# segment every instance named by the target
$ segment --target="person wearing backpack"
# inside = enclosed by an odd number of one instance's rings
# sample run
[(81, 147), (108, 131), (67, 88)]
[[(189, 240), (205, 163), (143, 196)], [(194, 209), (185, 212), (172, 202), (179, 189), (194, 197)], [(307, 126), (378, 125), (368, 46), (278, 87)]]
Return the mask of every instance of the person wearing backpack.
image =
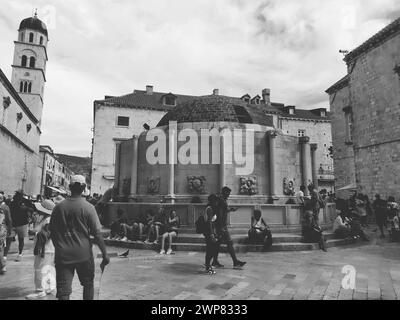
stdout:
[[(218, 198), (216, 213), (217, 215), (216, 225), (219, 238), (218, 245), (225, 243), (232, 260), (234, 268), (241, 268), (247, 263), (237, 259), (233, 244), (228, 228), (228, 213), (233, 212), (237, 210), (236, 208), (229, 208), (227, 202), (231, 192), (231, 188), (224, 186), (221, 191), (221, 194)], [(213, 267), (220, 268), (224, 267), (218, 260), (219, 247), (213, 259)]]
[(203, 233), (205, 237), (206, 242), (206, 246), (205, 263), (206, 272), (211, 274), (215, 274), (215, 270), (211, 265), (211, 259), (216, 255), (218, 248), (218, 237), (216, 225), (216, 218), (217, 220), (216, 210), (218, 199), (215, 194), (211, 194), (208, 198), (208, 203), (205, 212), (204, 224), (201, 227), (202, 221), (201, 223), (202, 219), (198, 220), (196, 228), (200, 228), (203, 227)]

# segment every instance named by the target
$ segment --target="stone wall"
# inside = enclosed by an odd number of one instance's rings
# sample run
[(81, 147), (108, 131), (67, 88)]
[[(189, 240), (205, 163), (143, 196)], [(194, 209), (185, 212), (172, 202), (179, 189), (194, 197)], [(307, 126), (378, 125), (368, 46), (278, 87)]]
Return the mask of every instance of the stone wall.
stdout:
[[(295, 190), (297, 193), (302, 184), (301, 159), (301, 147), (299, 144), (299, 140), (297, 137), (284, 135), (279, 135), (276, 137), (275, 150), (275, 165), (276, 173), (275, 190), (278, 197), (282, 197), (284, 194), (283, 187), (283, 183), (285, 178), (289, 181), (293, 181)], [(308, 172), (311, 173), (311, 161), (308, 164), (309, 167)]]
[(330, 104), (331, 111), (332, 131), (332, 135), (334, 150), (334, 164), (336, 179), (336, 188), (339, 189), (350, 184), (355, 183), (355, 173), (354, 154), (353, 145), (350, 143), (347, 132), (345, 113), (342, 109), (350, 105), (350, 94), (349, 87), (346, 86), (330, 96), (331, 106)]
[[(161, 111), (120, 107), (104, 106), (99, 104), (94, 107), (95, 115), (93, 145), (92, 175), (91, 186), (91, 192), (102, 194), (114, 184), (113, 179), (115, 168), (115, 158), (116, 144), (125, 139), (130, 139), (134, 135), (138, 135), (144, 130), (142, 126), (146, 123), (152, 128), (156, 126), (165, 113)], [(118, 116), (130, 117), (129, 127), (121, 127), (117, 126), (117, 120)], [(107, 176), (109, 180), (105, 179), (104, 176)]]
[[(25, 193), (29, 195), (36, 195), (39, 193), (37, 180), (38, 176), (38, 165), (37, 167), (39, 149), (40, 129), (30, 117), (27, 112), (13, 97), (6, 85), (6, 80), (0, 77), (0, 179), (0, 189), (7, 194), (13, 194), (18, 189), (23, 188)], [(3, 102), (3, 98), (10, 98), (10, 104), (5, 108)], [(18, 113), (22, 116), (18, 121), (17, 118)]]
[(281, 118), (282, 131), (286, 134), (298, 137), (298, 130), (306, 130), (306, 136), (310, 137), (310, 143), (319, 145), (316, 154), (316, 160), (318, 168), (322, 165), (333, 169), (333, 160), (329, 153), (329, 149), (332, 145), (332, 127), (331, 122), (327, 122), (304, 120), (293, 120), (289, 119)]
[[(0, 165), (0, 191), (4, 191), (6, 195), (13, 195), (15, 191), (23, 188), (25, 193), (29, 195), (38, 195), (38, 189), (37, 178), (38, 172), (37, 168), (38, 158), (37, 154), (31, 152), (26, 149), (19, 143), (14, 140), (11, 136), (0, 129), (0, 144), (1, 148)], [(23, 183), (23, 177), (27, 180)]]
[[(253, 170), (246, 174), (241, 174), (237, 169), (244, 166), (238, 164), (238, 156), (248, 148), (245, 137), (241, 137), (242, 150), (238, 149), (238, 140), (232, 140), (231, 144), (233, 148), (230, 154), (227, 141), (225, 147), (224, 184), (232, 189), (232, 200), (238, 203), (248, 203), (250, 198), (253, 203), (266, 203), (270, 195), (270, 187), (269, 138), (268, 134), (269, 128), (258, 126), (254, 134), (254, 158), (248, 158), (247, 160)], [(216, 151), (219, 159), (219, 149), (211, 138), (208, 145), (210, 153), (209, 164), (202, 163), (201, 154), (201, 140), (200, 135), (201, 129), (214, 127), (219, 128), (242, 129), (249, 129), (252, 125), (217, 123), (213, 124), (209, 123), (187, 123), (178, 125), (178, 132), (184, 128), (191, 128), (198, 134), (197, 141), (199, 152), (196, 158), (198, 162), (194, 164), (184, 164), (179, 161), (174, 165), (174, 188), (173, 192), (177, 197), (178, 201), (187, 201), (196, 196), (200, 196), (204, 201), (208, 194), (220, 192), (221, 188), (220, 174), (221, 170), (220, 165), (212, 163), (212, 154)], [(150, 164), (147, 153), (151, 146), (157, 142), (146, 140), (151, 138), (144, 133), (139, 137), (138, 146), (138, 166), (137, 189), (138, 196), (144, 201), (155, 200), (160, 197), (169, 195), (170, 174), (169, 155), (169, 136), (167, 126), (155, 129), (163, 132), (166, 145), (166, 164)], [(284, 180), (293, 181), (296, 193), (302, 183), (302, 173), (299, 138), (280, 134), (275, 139), (275, 190), (278, 197), (279, 203), (284, 203), (288, 200), (288, 196), (284, 194)], [(119, 181), (120, 193), (123, 181), (131, 178), (133, 147), (132, 139), (121, 143)], [(257, 179), (257, 193), (249, 197), (240, 193), (240, 181), (242, 177), (248, 178), (253, 177)], [(193, 176), (204, 180), (204, 191), (189, 191), (189, 178)], [(158, 186), (158, 190), (153, 192), (149, 191), (149, 180), (155, 181)], [(186, 141), (178, 141), (177, 146), (178, 154)], [(309, 175), (311, 173), (311, 156), (307, 158)], [(232, 163), (227, 163), (230, 155)]]
[(365, 53), (356, 59), (354, 68), (350, 66), (350, 85), (354, 124), (354, 141), (356, 176), (356, 180), (360, 191), (371, 196), (378, 193), (385, 197), (392, 195), (399, 199), (400, 195), (400, 92), (400, 80), (394, 69), (400, 62), (400, 35), (397, 35), (374, 49)]

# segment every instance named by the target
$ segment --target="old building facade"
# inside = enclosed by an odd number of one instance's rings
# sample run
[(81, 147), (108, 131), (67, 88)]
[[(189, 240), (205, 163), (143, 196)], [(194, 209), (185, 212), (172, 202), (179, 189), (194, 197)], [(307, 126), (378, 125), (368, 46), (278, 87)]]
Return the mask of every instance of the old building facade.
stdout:
[(345, 56), (348, 72), (346, 76), (327, 90), (331, 103), (335, 169), (338, 175), (338, 187), (342, 187), (349, 183), (355, 183), (359, 192), (365, 193), (372, 197), (378, 193), (384, 197), (393, 196), (400, 197), (400, 123), (400, 20), (399, 18)]
[[(94, 130), (92, 152), (92, 193), (103, 194), (106, 190), (114, 185), (114, 178), (117, 146), (124, 141), (131, 139), (133, 135), (140, 135), (143, 131), (155, 127), (165, 114), (180, 104), (193, 99), (195, 96), (155, 92), (152, 86), (147, 86), (145, 90), (136, 90), (131, 94), (118, 97), (106, 96), (104, 100), (94, 101)], [(310, 111), (297, 109), (292, 115), (290, 109), (295, 107), (288, 108), (283, 104), (270, 102), (270, 89), (264, 89), (261, 95), (252, 97), (247, 93), (240, 98), (245, 104), (261, 106), (264, 118), (270, 117), (274, 127), (281, 130), (284, 134), (299, 137), (310, 136), (312, 145), (317, 147), (316, 154), (317, 171), (319, 184), (324, 188), (332, 191), (334, 184), (332, 157), (327, 156), (331, 141), (330, 116), (326, 109), (319, 109)], [(219, 96), (219, 89), (214, 89), (212, 96)]]
[(20, 23), (17, 40), (15, 44), (11, 81), (8, 80), (4, 73), (0, 70), (0, 95), (2, 102), (0, 113), (0, 144), (1, 148), (0, 167), (0, 189), (7, 194), (13, 194), (15, 190), (22, 189), (27, 195), (35, 195), (39, 193), (38, 182), (40, 178), (40, 171), (38, 167), (39, 147), (41, 131), (40, 129), (43, 105), (43, 98), (47, 57), (48, 34), (45, 24), (37, 18), (36, 13), (35, 16), (24, 20)]
[(49, 196), (53, 193), (69, 194), (69, 185), (71, 177), (75, 173), (58, 159), (57, 155), (54, 154), (53, 149), (49, 146), (40, 146), (40, 153), (39, 162), (38, 166), (41, 173), (39, 184), (40, 194), (43, 195)]

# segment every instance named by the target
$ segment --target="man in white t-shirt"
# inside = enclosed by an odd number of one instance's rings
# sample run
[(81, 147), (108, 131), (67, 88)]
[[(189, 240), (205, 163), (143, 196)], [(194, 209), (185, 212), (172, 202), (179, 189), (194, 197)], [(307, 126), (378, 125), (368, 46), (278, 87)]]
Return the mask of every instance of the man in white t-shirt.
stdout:
[(296, 196), (297, 200), (297, 203), (303, 205), (304, 205), (305, 193), (306, 189), (305, 186), (301, 186), (299, 191)]

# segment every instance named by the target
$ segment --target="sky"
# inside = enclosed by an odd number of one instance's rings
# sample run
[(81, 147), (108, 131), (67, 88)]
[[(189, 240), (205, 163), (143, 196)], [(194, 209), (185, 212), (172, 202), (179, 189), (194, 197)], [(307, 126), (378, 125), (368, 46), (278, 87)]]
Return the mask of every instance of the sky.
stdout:
[(339, 50), (352, 50), (395, 19), (400, 16), (400, 1), (396, 0), (164, 0), (53, 0), (0, 0), (0, 67), (10, 80), (14, 46), (20, 21), (32, 15), (34, 8), (38, 8), (38, 17), (47, 24), (49, 33), (47, 79), (44, 96), (41, 144), (50, 145), (56, 153), (63, 153), (80, 156), (90, 156), (93, 121), (93, 101), (103, 99), (105, 95), (121, 95), (145, 89), (146, 85), (153, 85), (155, 91), (194, 95), (211, 95), (213, 88), (218, 88), (221, 95), (240, 97), (247, 93), (253, 96), (260, 94), (263, 88), (270, 88), (272, 101), (307, 109), (322, 107), (330, 108), (325, 90), (346, 74), (346, 66)]

